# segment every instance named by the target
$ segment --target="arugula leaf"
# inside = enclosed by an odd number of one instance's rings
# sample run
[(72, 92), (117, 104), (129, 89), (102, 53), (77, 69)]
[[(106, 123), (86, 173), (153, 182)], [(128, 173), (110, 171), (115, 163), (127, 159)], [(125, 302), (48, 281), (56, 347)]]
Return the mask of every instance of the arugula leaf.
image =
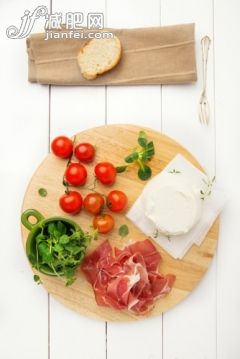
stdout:
[(48, 233), (51, 235), (54, 235), (54, 230), (56, 229), (55, 222), (51, 222), (50, 224), (49, 222), (47, 229), (48, 229)]
[(64, 245), (65, 244), (69, 243), (70, 239), (68, 235), (64, 234), (59, 238), (59, 243)]
[(36, 242), (39, 243), (43, 240), (47, 239), (46, 238), (46, 237), (42, 232), (40, 233), (36, 236)]
[(35, 268), (41, 272), (47, 274), (52, 272), (54, 275), (65, 278), (65, 284), (69, 285), (73, 283), (75, 279), (75, 269), (79, 266), (85, 255), (87, 247), (92, 239), (97, 239), (97, 233), (95, 229), (92, 233), (84, 232), (81, 228), (77, 231), (70, 225), (61, 221), (52, 221), (46, 225), (36, 237), (36, 244), (33, 250), (28, 256), (30, 261)]
[(62, 246), (58, 243), (56, 243), (53, 247), (53, 249), (54, 251), (59, 253), (63, 251), (64, 247)]
[(65, 224), (63, 222), (59, 221), (57, 223), (57, 229), (62, 235), (66, 234), (67, 229)]
[(73, 268), (66, 268), (64, 272), (64, 275), (66, 279), (66, 286), (70, 286), (74, 282), (76, 278), (75, 276), (75, 272)]
[(53, 232), (53, 235), (54, 237), (59, 239), (61, 236), (61, 232), (55, 228)]
[(38, 246), (38, 250), (40, 255), (45, 263), (50, 263), (52, 259), (52, 253), (50, 251), (48, 244), (45, 242), (41, 242)]

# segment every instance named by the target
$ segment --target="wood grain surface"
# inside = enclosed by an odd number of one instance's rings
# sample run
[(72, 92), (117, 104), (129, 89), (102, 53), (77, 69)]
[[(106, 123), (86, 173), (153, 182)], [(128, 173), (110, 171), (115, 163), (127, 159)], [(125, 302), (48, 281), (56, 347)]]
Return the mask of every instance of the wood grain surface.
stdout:
[[(202, 278), (213, 258), (217, 243), (218, 235), (219, 219), (214, 224), (200, 247), (194, 245), (182, 260), (177, 260), (168, 255), (163, 249), (154, 242), (158, 248), (163, 258), (160, 269), (163, 274), (174, 273), (177, 278), (174, 286), (170, 294), (164, 298), (158, 300), (153, 310), (145, 316), (137, 316), (125, 311), (120, 311), (98, 306), (95, 301), (94, 294), (91, 286), (79, 269), (77, 279), (71, 287), (66, 287), (61, 279), (54, 277), (50, 277), (40, 274), (43, 284), (47, 291), (66, 306), (82, 314), (96, 319), (112, 321), (121, 321), (138, 320), (158, 315), (174, 306), (185, 298), (192, 291)], [(66, 214), (59, 209), (58, 198), (65, 192), (62, 183), (62, 179), (66, 164), (66, 160), (59, 159), (50, 153), (39, 167), (33, 176), (27, 189), (23, 204), (23, 211), (29, 208), (34, 208), (41, 212), (45, 218), (60, 215), (74, 219), (84, 230), (88, 230), (92, 222), (92, 217), (83, 211), (74, 217)], [(88, 171), (88, 180), (86, 186), (78, 189), (83, 195), (87, 194), (94, 180), (93, 171), (95, 163), (99, 161), (109, 161), (117, 165), (123, 164), (123, 159), (136, 145), (137, 138), (140, 127), (131, 125), (109, 125), (95, 128), (76, 134), (76, 142), (84, 141), (90, 142), (97, 147), (96, 158), (93, 164), (87, 165)], [(158, 173), (179, 153), (183, 155), (197, 167), (201, 169), (200, 163), (182, 146), (170, 138), (152, 130), (145, 129), (149, 139), (153, 140), (156, 148), (156, 153), (151, 163), (154, 176)], [(139, 240), (145, 239), (145, 235), (122, 214), (115, 215), (116, 223), (114, 231), (108, 235), (100, 236), (98, 241), (92, 242), (89, 252), (98, 246), (104, 238), (109, 240), (112, 246), (121, 246), (130, 239)], [(111, 188), (97, 184), (97, 190), (102, 193), (106, 193), (114, 188), (124, 190), (129, 197), (129, 209), (141, 192), (145, 184), (137, 176), (137, 168), (133, 165), (124, 173), (118, 174), (116, 182)], [(128, 237), (121, 239), (118, 234), (119, 225), (127, 223), (130, 229)], [(46, 188), (48, 192), (47, 197), (43, 198), (39, 196), (38, 191), (40, 187)], [(24, 247), (28, 234), (28, 230), (22, 226), (22, 235)]]

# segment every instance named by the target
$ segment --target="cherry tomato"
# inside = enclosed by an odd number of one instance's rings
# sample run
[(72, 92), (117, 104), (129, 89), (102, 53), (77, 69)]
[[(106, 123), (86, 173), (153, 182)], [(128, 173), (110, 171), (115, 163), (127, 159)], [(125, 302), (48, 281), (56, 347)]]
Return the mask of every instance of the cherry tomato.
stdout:
[(69, 164), (65, 172), (65, 177), (68, 183), (74, 186), (80, 186), (85, 184), (86, 183), (87, 175), (87, 171), (85, 167), (81, 164), (77, 163), (73, 163)]
[(67, 158), (71, 156), (73, 149), (73, 145), (72, 140), (65, 136), (60, 136), (58, 137), (57, 137), (52, 141), (51, 146), (52, 152), (57, 156), (61, 158)]
[(79, 213), (82, 207), (82, 197), (80, 193), (75, 191), (71, 191), (61, 196), (59, 200), (59, 204), (63, 211), (64, 211), (67, 213), (75, 214)]
[(116, 174), (116, 170), (112, 163), (106, 162), (100, 162), (102, 163), (98, 163), (95, 167), (95, 173), (100, 182), (106, 185), (112, 185), (115, 181)]
[(102, 195), (98, 193), (90, 193), (84, 198), (83, 205), (85, 210), (90, 213), (96, 215), (100, 213), (104, 205), (104, 199)]
[(88, 163), (92, 161), (93, 159), (95, 154), (95, 150), (93, 146), (89, 143), (81, 143), (76, 146), (74, 151), (76, 158), (85, 163)]
[(125, 193), (121, 191), (117, 190), (114, 190), (110, 192), (107, 197), (107, 205), (110, 210), (114, 212), (119, 212), (125, 209), (127, 205), (128, 199)]
[(95, 216), (93, 220), (93, 227), (98, 230), (99, 233), (104, 234), (108, 233), (109, 232), (113, 229), (114, 225), (114, 221), (113, 217), (109, 214), (102, 214), (104, 215)]

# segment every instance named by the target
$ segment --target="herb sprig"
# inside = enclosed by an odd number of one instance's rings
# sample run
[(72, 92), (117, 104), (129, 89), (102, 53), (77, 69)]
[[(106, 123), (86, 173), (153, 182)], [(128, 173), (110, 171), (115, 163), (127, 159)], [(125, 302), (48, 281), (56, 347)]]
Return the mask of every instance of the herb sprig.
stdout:
[(202, 179), (203, 183), (205, 184), (205, 188), (204, 190), (200, 190), (200, 197), (203, 201), (204, 200), (210, 196), (212, 192), (212, 188), (216, 179), (215, 175), (213, 178)]
[[(76, 278), (75, 275), (75, 271), (82, 261), (85, 255), (88, 246), (92, 238), (96, 238), (96, 230), (92, 233), (85, 233), (82, 229), (76, 230), (68, 224), (61, 221), (53, 221), (42, 227), (40, 232), (36, 237), (35, 248), (29, 255), (29, 259), (33, 267), (39, 271), (45, 273), (50, 273), (59, 277), (63, 277), (67, 286), (72, 284)], [(34, 279), (37, 283), (41, 282), (40, 278), (37, 275)]]
[[(138, 137), (138, 143), (139, 147), (135, 148), (129, 155), (125, 157), (125, 162), (129, 164), (135, 163), (139, 166), (138, 172), (138, 176), (141, 180), (145, 181), (149, 179), (150, 178), (152, 174), (152, 170), (151, 169), (147, 164), (153, 157), (155, 153), (155, 150), (153, 141), (148, 141), (146, 134), (144, 131), (140, 131)], [(127, 169), (128, 165), (124, 165), (126, 166), (120, 166), (116, 168), (117, 172), (119, 173), (123, 172)]]
[(182, 172), (178, 170), (176, 170), (175, 168), (171, 170), (168, 172), (171, 174), (178, 174)]

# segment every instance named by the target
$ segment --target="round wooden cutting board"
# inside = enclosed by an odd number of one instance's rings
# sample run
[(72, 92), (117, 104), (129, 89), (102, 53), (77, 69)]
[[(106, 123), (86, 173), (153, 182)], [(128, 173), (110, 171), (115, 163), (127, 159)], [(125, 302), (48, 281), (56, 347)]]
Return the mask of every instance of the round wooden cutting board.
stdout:
[[(137, 320), (158, 315), (179, 303), (195, 288), (203, 276), (213, 258), (217, 243), (219, 223), (217, 219), (200, 247), (194, 245), (182, 260), (175, 260), (154, 242), (161, 254), (163, 259), (159, 269), (162, 274), (172, 273), (176, 275), (176, 281), (170, 294), (158, 300), (153, 310), (145, 316), (137, 316), (127, 312), (98, 306), (95, 301), (94, 294), (91, 286), (85, 279), (79, 269), (77, 279), (72, 286), (66, 287), (61, 279), (40, 274), (44, 287), (57, 299), (68, 307), (86, 316), (102, 320), (119, 321)], [(75, 216), (68, 216), (59, 208), (58, 199), (64, 192), (62, 180), (67, 161), (59, 159), (50, 153), (34, 174), (27, 189), (23, 205), (23, 211), (30, 208), (36, 209), (42, 213), (45, 218), (59, 215), (71, 218), (83, 228), (87, 231), (92, 223), (92, 217), (83, 211)], [(93, 172), (95, 163), (99, 161), (109, 161), (116, 165), (124, 165), (124, 159), (136, 145), (138, 134), (142, 127), (127, 125), (110, 125), (91, 129), (77, 134), (77, 142), (89, 142), (96, 146), (96, 158), (93, 164), (86, 166), (89, 174), (87, 183), (85, 187), (90, 186), (94, 181)], [(154, 141), (156, 153), (150, 164), (153, 171), (153, 176), (160, 172), (179, 152), (197, 167), (201, 169), (200, 165), (189, 152), (173, 140), (168, 137), (150, 129), (144, 129), (149, 139)], [(112, 246), (123, 246), (123, 242), (130, 239), (143, 240), (146, 236), (122, 214), (115, 215), (116, 224), (114, 231), (108, 235), (100, 236), (98, 241), (93, 241), (90, 247), (89, 252), (98, 246), (105, 239), (109, 239)], [(134, 164), (127, 172), (118, 174), (116, 182), (110, 189), (122, 189), (128, 195), (130, 208), (143, 189), (145, 183), (137, 178), (137, 168)], [(122, 240), (118, 234), (118, 229), (121, 224), (127, 224), (129, 228), (129, 235)], [(48, 193), (47, 197), (40, 197), (37, 190), (42, 187), (46, 188)], [(22, 234), (24, 246), (29, 232), (22, 225)], [(98, 192), (106, 193), (111, 190), (97, 183)], [(80, 192), (84, 195), (90, 190), (79, 188)]]

